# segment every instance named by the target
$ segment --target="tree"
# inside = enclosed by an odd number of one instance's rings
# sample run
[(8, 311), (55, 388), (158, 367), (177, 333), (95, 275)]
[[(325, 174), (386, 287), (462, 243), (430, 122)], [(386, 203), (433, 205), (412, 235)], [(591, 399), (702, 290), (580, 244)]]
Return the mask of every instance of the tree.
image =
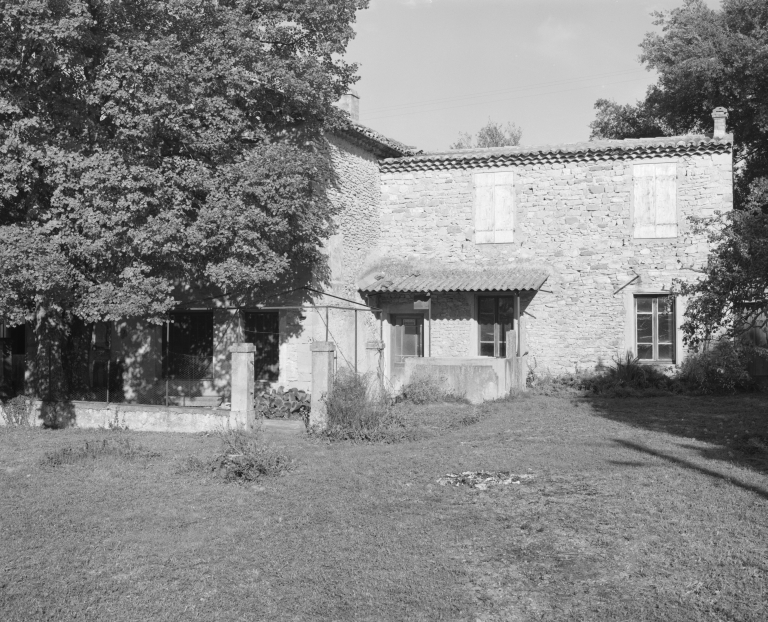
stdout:
[(469, 133), (460, 132), (458, 141), (450, 146), (450, 149), (463, 149), (514, 146), (519, 144), (522, 134), (522, 130), (510, 121), (506, 126), (489, 119), (488, 123), (482, 128), (478, 132), (474, 139)]
[(768, 181), (763, 179), (753, 182), (747, 203), (741, 210), (732, 211), (709, 220), (694, 222), (694, 231), (707, 233), (714, 250), (710, 255), (704, 278), (691, 283), (676, 282), (675, 287), (682, 294), (691, 297), (686, 310), (686, 320), (682, 326), (689, 344), (697, 346), (715, 335), (722, 335), (752, 345), (744, 339), (754, 330), (768, 331)]
[(734, 200), (735, 212), (695, 224), (696, 231), (708, 233), (713, 249), (704, 275), (694, 283), (678, 284), (681, 293), (691, 296), (683, 329), (689, 342), (695, 344), (720, 330), (732, 337), (744, 336), (768, 314), (768, 168), (768, 4), (763, 0), (723, 0), (720, 10), (711, 10), (700, 0), (685, 0), (681, 8), (654, 15), (662, 33), (649, 33), (642, 43), (641, 61), (658, 72), (658, 82), (650, 86), (643, 101), (624, 106), (603, 99), (596, 101), (597, 116), (591, 125), (593, 138), (636, 138), (654, 135), (673, 135), (711, 132), (714, 107), (723, 106), (729, 111), (728, 126), (734, 137), (735, 186)]
[(356, 11), (368, 5), (365, 0), (0, 0), (0, 240), (0, 320), (13, 324), (36, 319), (38, 330), (75, 317), (88, 322), (142, 316), (158, 321), (178, 302), (178, 290), (190, 282), (233, 296), (265, 286), (303, 267), (314, 272), (322, 265), (320, 246), (331, 229), (334, 210), (324, 191), (333, 176), (322, 133), (348, 121), (333, 105), (355, 79), (356, 66), (342, 61)]

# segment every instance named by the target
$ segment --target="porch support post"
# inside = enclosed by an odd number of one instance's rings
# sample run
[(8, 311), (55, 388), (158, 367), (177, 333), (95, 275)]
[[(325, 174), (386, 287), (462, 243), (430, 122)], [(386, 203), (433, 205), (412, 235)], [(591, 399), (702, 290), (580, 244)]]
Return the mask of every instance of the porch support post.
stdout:
[(327, 426), (327, 406), (326, 399), (332, 387), (333, 379), (333, 364), (335, 352), (335, 343), (327, 342), (313, 342), (310, 347), (312, 356), (311, 405), (309, 424), (310, 428), (322, 430)]
[(384, 342), (378, 340), (366, 341), (366, 367), (368, 372), (372, 374), (372, 384), (371, 388), (379, 392), (383, 390), (383, 360)]
[(255, 426), (256, 414), (254, 400), (254, 369), (256, 345), (248, 343), (239, 343), (228, 347), (231, 355), (231, 403), (230, 426), (237, 428), (244, 428), (252, 432)]

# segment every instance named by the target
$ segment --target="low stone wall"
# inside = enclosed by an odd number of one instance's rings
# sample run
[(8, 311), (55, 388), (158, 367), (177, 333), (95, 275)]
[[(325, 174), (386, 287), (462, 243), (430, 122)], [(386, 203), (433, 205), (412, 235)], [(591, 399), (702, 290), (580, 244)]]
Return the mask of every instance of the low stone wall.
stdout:
[[(142, 431), (195, 433), (230, 428), (246, 428), (247, 413), (220, 409), (126, 404), (108, 404), (101, 402), (74, 401), (70, 402), (44, 402), (34, 399), (31, 406), (30, 423), (37, 426), (92, 428), (107, 428), (111, 425), (125, 426), (131, 430)], [(0, 417), (0, 426), (6, 422)]]
[(485, 357), (445, 358), (414, 357), (405, 360), (405, 384), (416, 374), (424, 374), (439, 378), (454, 394), (462, 396), (471, 403), (475, 404), (504, 397), (514, 390), (525, 390), (524, 376), (520, 371), (526, 369), (524, 357), (519, 357), (506, 359)]

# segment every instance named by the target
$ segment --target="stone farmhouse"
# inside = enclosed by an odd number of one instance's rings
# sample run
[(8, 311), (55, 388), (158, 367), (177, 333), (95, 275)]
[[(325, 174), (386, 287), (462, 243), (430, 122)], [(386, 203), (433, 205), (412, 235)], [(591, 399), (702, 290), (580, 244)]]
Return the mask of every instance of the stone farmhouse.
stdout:
[[(326, 243), (330, 282), (313, 285), (300, 275), (276, 286), (273, 293), (246, 302), (190, 296), (166, 326), (151, 326), (139, 320), (87, 328), (84, 377), (90, 388), (109, 387), (114, 401), (168, 403), (169, 392), (202, 405), (229, 401), (231, 345), (245, 341), (256, 345), (256, 385), (311, 388), (313, 351), (331, 351), (334, 368), (377, 373), (394, 390), (416, 373), (437, 374), (473, 400), (492, 398), (524, 385), (529, 369), (539, 373), (592, 369), (630, 351), (648, 365), (674, 366), (685, 357), (680, 328), (686, 301), (669, 293), (675, 279), (695, 279), (710, 251), (705, 239), (693, 233), (690, 221), (732, 208), (732, 136), (725, 132), (726, 110), (715, 109), (713, 134), (425, 153), (402, 145), (357, 123), (358, 97), (350, 93), (340, 103), (353, 120), (352, 128), (327, 138), (339, 182), (330, 192), (340, 208), (337, 232)], [(35, 349), (31, 330), (3, 329), (3, 379), (20, 383), (25, 353)]]

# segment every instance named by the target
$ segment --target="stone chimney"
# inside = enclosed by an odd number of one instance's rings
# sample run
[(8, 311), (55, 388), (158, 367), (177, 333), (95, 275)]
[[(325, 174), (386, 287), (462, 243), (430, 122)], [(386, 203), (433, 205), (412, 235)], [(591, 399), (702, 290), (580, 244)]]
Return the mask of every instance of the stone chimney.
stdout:
[(712, 113), (712, 117), (714, 120), (714, 127), (713, 138), (722, 138), (726, 133), (726, 120), (728, 116), (728, 112), (726, 108), (722, 107), (716, 107)]
[(342, 96), (336, 105), (341, 109), (348, 113), (352, 121), (359, 122), (359, 97), (356, 91), (350, 89), (350, 91)]

